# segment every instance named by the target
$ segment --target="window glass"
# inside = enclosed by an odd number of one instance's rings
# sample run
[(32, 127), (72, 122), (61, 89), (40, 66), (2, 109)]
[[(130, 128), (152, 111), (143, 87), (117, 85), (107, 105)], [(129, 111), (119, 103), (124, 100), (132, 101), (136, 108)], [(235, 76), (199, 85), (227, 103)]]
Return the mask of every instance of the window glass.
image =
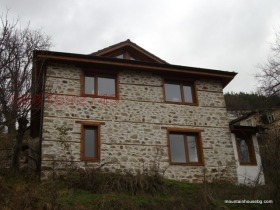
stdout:
[(184, 85), (183, 87), (184, 95), (184, 99), (185, 101), (183, 102), (187, 102), (191, 103), (193, 102), (192, 87), (193, 86), (188, 86)]
[(249, 162), (251, 161), (250, 158), (249, 148), (247, 142), (246, 143), (245, 139), (238, 138), (237, 140), (239, 144), (240, 161), (241, 162)]
[(196, 136), (192, 135), (188, 135), (187, 137), (188, 147), (189, 161), (192, 162), (198, 162), (197, 150), (196, 141)]
[(249, 119), (247, 120), (246, 121), (246, 125), (248, 126), (252, 126), (252, 121), (253, 120)]
[(274, 115), (270, 113), (268, 115), (267, 113), (268, 122), (271, 123), (275, 121)]
[(86, 76), (85, 77), (85, 94), (94, 94), (94, 77)]
[(114, 97), (115, 95), (115, 80), (114, 78), (98, 77), (98, 95), (101, 96), (109, 96)]
[(165, 83), (165, 91), (166, 101), (178, 102), (182, 102), (180, 87), (180, 85), (179, 84), (175, 84)]
[(170, 142), (171, 156), (171, 160), (172, 162), (176, 162), (181, 163), (179, 162), (185, 163), (186, 161), (185, 147), (184, 140), (184, 135), (178, 134), (170, 134)]
[(165, 83), (165, 100), (171, 102), (179, 102), (190, 103), (194, 103), (195, 101), (194, 94), (194, 85), (192, 84), (185, 84), (185, 82), (175, 82), (169, 81)]
[(199, 142), (200, 140), (199, 133), (193, 133), (183, 132), (185, 133), (180, 132), (176, 133), (171, 131), (171, 133), (169, 133), (169, 141), (170, 162), (175, 164), (178, 163), (178, 164), (185, 163), (186, 165), (203, 164), (203, 162), (202, 158), (203, 158), (201, 146)]
[(123, 59), (125, 57), (123, 56), (125, 55), (121, 54), (117, 56), (116, 57), (116, 58)]
[(94, 158), (96, 155), (96, 129), (94, 128), (89, 127), (85, 127), (85, 131), (84, 137), (85, 135), (84, 143), (85, 149), (84, 147), (85, 155), (84, 153), (85, 157), (87, 157)]

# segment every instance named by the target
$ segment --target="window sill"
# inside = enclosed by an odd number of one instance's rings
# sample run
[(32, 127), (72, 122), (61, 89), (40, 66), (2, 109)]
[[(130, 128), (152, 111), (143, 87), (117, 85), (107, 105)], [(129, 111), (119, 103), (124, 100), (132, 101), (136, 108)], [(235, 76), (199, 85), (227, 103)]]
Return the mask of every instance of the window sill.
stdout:
[(204, 164), (202, 163), (176, 163), (172, 162), (174, 163), (170, 162), (170, 165), (174, 165), (187, 166), (204, 166)]
[(85, 161), (94, 162), (100, 162), (100, 159), (98, 158), (81, 158), (81, 161)]
[(242, 166), (257, 166), (257, 163), (255, 162), (247, 163), (243, 163), (239, 162), (239, 165)]
[(194, 106), (198, 106), (198, 103), (193, 103), (179, 102), (165, 101), (164, 100), (165, 103), (170, 104), (184, 105)]
[(81, 97), (98, 98), (106, 99), (119, 100), (119, 97), (115, 96), (114, 97), (110, 96), (100, 96), (92, 94), (80, 94)]

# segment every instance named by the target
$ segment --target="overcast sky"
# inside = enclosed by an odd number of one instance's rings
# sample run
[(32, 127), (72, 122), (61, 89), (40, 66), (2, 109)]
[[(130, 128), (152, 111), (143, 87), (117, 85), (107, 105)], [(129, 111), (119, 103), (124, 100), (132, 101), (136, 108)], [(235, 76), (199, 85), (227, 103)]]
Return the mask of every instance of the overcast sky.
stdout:
[(9, 17), (14, 18), (19, 17), (23, 25), (30, 21), (31, 27), (40, 29), (46, 34), (51, 36), (53, 44), (51, 50), (65, 52), (87, 54), (119, 42), (129, 39), (145, 49), (172, 64), (239, 72), (234, 80), (225, 88), (225, 92), (233, 91), (237, 92), (241, 91), (246, 92), (255, 91), (257, 86), (254, 76), (257, 70), (257, 65), (266, 61), (275, 38), (274, 34), (280, 27), (280, 0), (147, 0), (0, 0), (0, 13), (5, 13), (6, 8), (10, 8)]

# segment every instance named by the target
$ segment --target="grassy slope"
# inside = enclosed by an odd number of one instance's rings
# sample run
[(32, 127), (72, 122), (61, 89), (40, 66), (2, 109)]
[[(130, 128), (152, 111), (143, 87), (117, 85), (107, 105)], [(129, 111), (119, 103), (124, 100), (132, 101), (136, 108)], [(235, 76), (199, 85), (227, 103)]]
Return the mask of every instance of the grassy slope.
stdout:
[(163, 180), (164, 189), (160, 192), (149, 193), (141, 192), (134, 193), (128, 192), (117, 192), (113, 191), (104, 193), (94, 193), (74, 187), (72, 183), (60, 180), (40, 183), (35, 181), (29, 181), (19, 176), (1, 176), (0, 177), (0, 195), (1, 209), (80, 209), (146, 209), (193, 209), (261, 209), (274, 209), (276, 204), (242, 204), (225, 204), (224, 199), (262, 199), (270, 199), (267, 193), (265, 187), (254, 189), (246, 187), (242, 187), (229, 184), (191, 184), (167, 180)]

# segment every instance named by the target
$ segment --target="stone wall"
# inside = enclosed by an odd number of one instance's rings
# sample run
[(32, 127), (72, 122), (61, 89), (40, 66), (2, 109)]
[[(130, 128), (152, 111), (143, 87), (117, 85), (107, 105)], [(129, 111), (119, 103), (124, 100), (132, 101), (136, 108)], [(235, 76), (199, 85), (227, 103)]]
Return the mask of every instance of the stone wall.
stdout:
[[(44, 113), (42, 151), (42, 179), (51, 176), (53, 171), (64, 170), (65, 164), (69, 164), (69, 155), (73, 156), (73, 162), (80, 167), (85, 167), (101, 165), (105, 171), (128, 172), (137, 173), (152, 170), (155, 166), (155, 162), (159, 167), (159, 171), (167, 178), (192, 182), (201, 182), (205, 179), (209, 181), (226, 176), (233, 181), (237, 179), (233, 148), (228, 123), (221, 83), (213, 80), (203, 80), (197, 81), (198, 98), (199, 106), (177, 105), (164, 103), (162, 80), (161, 76), (150, 73), (127, 71), (120, 71), (119, 76), (119, 88), (120, 100), (80, 97), (80, 78), (82, 70), (74, 66), (61, 65), (53, 64), (47, 68), (47, 76), (46, 87), (49, 94), (55, 93), (67, 95), (50, 96), (46, 101)], [(166, 128), (196, 128), (201, 130), (204, 160), (204, 166), (182, 166), (169, 164), (167, 134)], [(101, 126), (101, 159), (100, 163), (80, 161), (81, 121), (104, 122)], [(60, 134), (55, 127), (64, 126), (67, 130), (65, 141), (71, 145), (71, 154), (65, 151), (60, 141)]]

